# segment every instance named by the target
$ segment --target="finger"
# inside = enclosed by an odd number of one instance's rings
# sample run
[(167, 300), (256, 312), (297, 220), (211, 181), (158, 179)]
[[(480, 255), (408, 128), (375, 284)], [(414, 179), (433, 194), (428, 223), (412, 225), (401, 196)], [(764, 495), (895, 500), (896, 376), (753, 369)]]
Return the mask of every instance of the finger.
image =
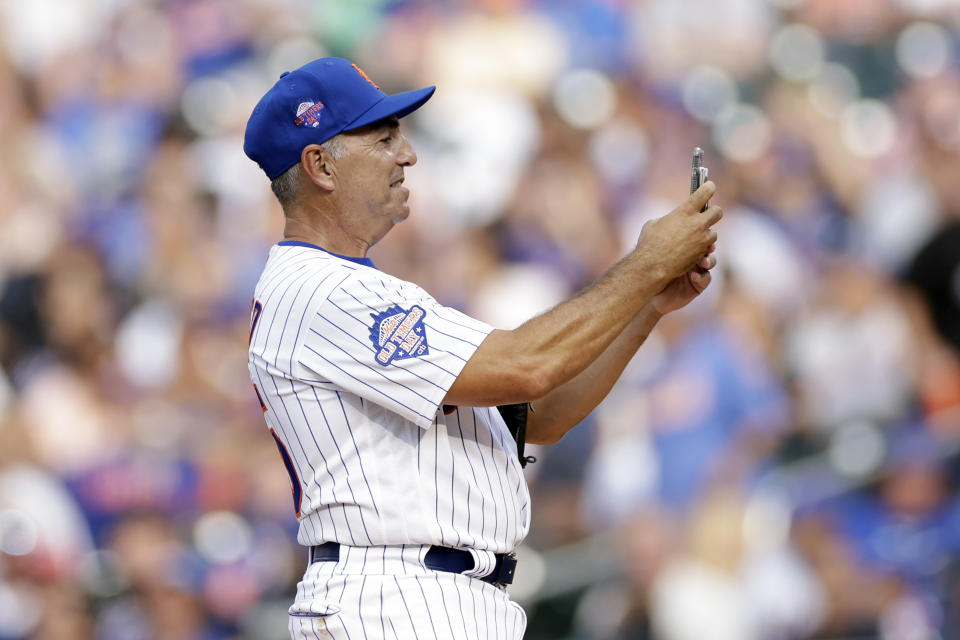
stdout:
[(693, 288), (698, 294), (703, 292), (709, 285), (712, 279), (712, 276), (709, 271), (704, 272), (700, 271), (695, 270), (688, 272), (688, 280)]
[(711, 244), (707, 251), (708, 254), (710, 254), (714, 252), (716, 248), (716, 244)]
[(702, 185), (688, 198), (687, 202), (691, 211), (700, 212), (703, 207), (716, 191), (716, 187), (715, 183), (711, 181), (707, 181)]
[(705, 270), (709, 270), (713, 268), (717, 264), (717, 260), (716, 256), (712, 255), (707, 255), (702, 258), (697, 264), (698, 268)]
[(718, 222), (723, 216), (723, 211), (721, 207), (714, 205), (707, 208), (701, 215), (702, 215), (707, 226), (712, 226)]

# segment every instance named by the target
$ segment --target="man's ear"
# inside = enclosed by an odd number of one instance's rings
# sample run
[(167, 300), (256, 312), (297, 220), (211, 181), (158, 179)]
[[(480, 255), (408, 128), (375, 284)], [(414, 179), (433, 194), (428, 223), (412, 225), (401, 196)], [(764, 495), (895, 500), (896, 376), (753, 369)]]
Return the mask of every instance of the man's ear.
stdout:
[(319, 144), (310, 144), (305, 147), (301, 154), (301, 164), (308, 179), (314, 184), (327, 191), (333, 191), (336, 185), (334, 160), (328, 152)]

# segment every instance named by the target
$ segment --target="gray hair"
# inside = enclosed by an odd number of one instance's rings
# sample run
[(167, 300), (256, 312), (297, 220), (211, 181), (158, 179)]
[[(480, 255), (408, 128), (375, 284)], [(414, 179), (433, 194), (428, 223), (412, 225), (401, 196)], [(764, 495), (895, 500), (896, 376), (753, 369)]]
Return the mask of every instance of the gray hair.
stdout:
[[(298, 200), (302, 174), (302, 163), (298, 162), (270, 182), (271, 189), (285, 211)], [(320, 145), (335, 160), (341, 158), (345, 149), (342, 138), (339, 134)]]

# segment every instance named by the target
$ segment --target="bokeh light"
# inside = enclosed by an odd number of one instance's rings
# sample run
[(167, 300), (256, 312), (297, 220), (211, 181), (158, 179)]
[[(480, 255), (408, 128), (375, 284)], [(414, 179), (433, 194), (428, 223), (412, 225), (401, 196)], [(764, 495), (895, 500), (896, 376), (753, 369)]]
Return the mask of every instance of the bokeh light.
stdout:
[(901, 32), (897, 39), (896, 46), (896, 58), (901, 68), (908, 74), (919, 77), (932, 77), (937, 75), (945, 69), (950, 61), (951, 53), (951, 35), (943, 26), (928, 22), (915, 22), (906, 26)]
[(819, 76), (808, 85), (807, 94), (812, 105), (821, 113), (827, 116), (838, 117), (849, 104), (860, 97), (860, 88), (856, 75), (846, 66), (836, 63), (827, 63), (823, 68)]
[(695, 69), (684, 78), (683, 85), (683, 100), (685, 108), (697, 119), (702, 122), (709, 123), (738, 99), (738, 89), (732, 77), (722, 69), (711, 66), (702, 66)]
[(10, 637), (19, 637), (28, 634), (40, 620), (42, 613), (43, 603), (35, 593), (26, 593), (6, 584), (0, 584), (0, 633)]
[(834, 469), (844, 476), (858, 478), (866, 477), (876, 472), (883, 462), (886, 449), (883, 435), (875, 424), (865, 421), (857, 421), (840, 426), (831, 436), (829, 452), (829, 459)]
[(873, 158), (886, 154), (891, 150), (896, 140), (897, 132), (897, 121), (890, 107), (882, 102), (874, 100), (861, 100), (850, 105), (844, 110), (841, 121), (841, 139), (850, 151), (860, 157)]
[(194, 543), (201, 554), (211, 562), (219, 564), (229, 564), (242, 559), (250, 553), (253, 537), (252, 530), (243, 517), (235, 513), (224, 511), (217, 511), (205, 514), (198, 519), (193, 530)]
[(27, 514), (17, 510), (7, 509), (0, 511), (0, 552), (13, 556), (21, 556), (29, 554), (36, 548), (39, 540), (39, 534), (37, 524)]
[(559, 78), (554, 91), (554, 104), (558, 113), (569, 125), (581, 129), (593, 129), (607, 121), (613, 114), (617, 104), (616, 89), (609, 77), (593, 69), (578, 69), (567, 72)]
[(716, 147), (729, 159), (735, 162), (748, 162), (761, 157), (768, 149), (772, 139), (771, 126), (765, 114), (756, 106), (745, 104), (738, 104), (729, 107), (719, 114), (713, 124), (713, 140)]
[(615, 184), (628, 184), (641, 178), (649, 160), (649, 139), (644, 129), (634, 122), (614, 119), (597, 129), (590, 138), (589, 152), (592, 163), (607, 180)]
[(180, 104), (184, 119), (196, 133), (207, 136), (215, 136), (225, 132), (232, 118), (236, 117), (239, 110), (237, 93), (232, 85), (221, 77), (202, 77), (195, 80), (185, 87)]
[(815, 78), (820, 72), (825, 60), (825, 49), (822, 37), (815, 29), (803, 24), (791, 24), (783, 27), (775, 33), (770, 43), (769, 56), (771, 66), (782, 77), (791, 81), (803, 81)]

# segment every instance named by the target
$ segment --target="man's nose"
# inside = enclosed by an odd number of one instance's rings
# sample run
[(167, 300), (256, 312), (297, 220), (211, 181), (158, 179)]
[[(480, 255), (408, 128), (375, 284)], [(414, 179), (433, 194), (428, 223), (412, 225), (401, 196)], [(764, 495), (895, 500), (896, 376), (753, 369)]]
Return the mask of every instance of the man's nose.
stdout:
[(406, 138), (407, 137), (401, 135), (401, 147), (399, 152), (397, 155), (397, 163), (403, 166), (413, 166), (417, 161), (417, 156), (412, 146)]

